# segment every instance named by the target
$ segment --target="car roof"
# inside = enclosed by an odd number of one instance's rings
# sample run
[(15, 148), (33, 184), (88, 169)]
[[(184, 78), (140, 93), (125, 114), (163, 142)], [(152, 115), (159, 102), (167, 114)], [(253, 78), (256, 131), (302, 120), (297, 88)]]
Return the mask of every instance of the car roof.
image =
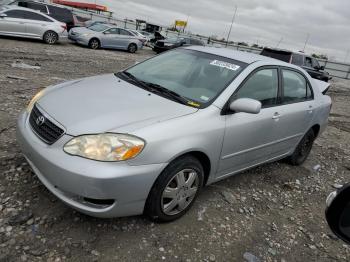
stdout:
[(243, 62), (249, 64), (259, 61), (269, 63), (273, 63), (277, 65), (281, 65), (290, 67), (294, 67), (294, 66), (288, 63), (272, 58), (252, 53), (248, 52), (241, 51), (229, 49), (229, 48), (218, 47), (200, 46), (190, 46), (185, 49), (189, 49), (203, 52), (220, 56), (224, 57)]
[(4, 8), (4, 12), (6, 9), (6, 11), (11, 10), (19, 10), (28, 11), (41, 14), (46, 16), (45, 14), (39, 11), (32, 9), (24, 7), (17, 6), (13, 5), (5, 5), (0, 7)]

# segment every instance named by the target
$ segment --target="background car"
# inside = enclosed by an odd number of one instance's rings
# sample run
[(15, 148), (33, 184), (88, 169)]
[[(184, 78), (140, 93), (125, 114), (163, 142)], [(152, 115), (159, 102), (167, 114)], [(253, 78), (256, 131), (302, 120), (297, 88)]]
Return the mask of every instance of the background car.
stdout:
[(335, 192), (334, 190), (327, 198), (326, 203), (326, 209), (325, 214), (327, 222), (329, 226), (333, 233), (341, 239), (348, 244), (350, 244), (350, 183), (342, 186), (340, 184), (337, 188)]
[(174, 38), (169, 38), (162, 40), (158, 40), (155, 44), (153, 48), (153, 51), (157, 52), (155, 53), (160, 53), (168, 50), (183, 46), (197, 45), (198, 46), (204, 46), (204, 43), (200, 40), (194, 38), (180, 37), (176, 37)]
[(324, 66), (320, 66), (318, 60), (301, 52), (293, 52), (286, 50), (277, 49), (269, 48), (264, 48), (261, 53), (261, 55), (273, 58), (289, 63), (300, 66), (309, 73), (311, 77), (327, 82), (332, 78), (328, 72), (324, 71)]
[(67, 30), (66, 24), (58, 21), (53, 18), (42, 13), (41, 12), (19, 7), (13, 6), (0, 6), (0, 35), (12, 36), (29, 38), (40, 39), (44, 40), (48, 44), (55, 44), (58, 40), (66, 39), (68, 35)]
[(79, 44), (90, 47), (92, 49), (106, 48), (115, 49), (127, 50), (131, 53), (135, 53), (139, 49), (141, 49), (143, 44), (139, 39), (126, 29), (119, 28), (112, 25), (98, 23), (100, 24), (95, 24), (87, 28), (85, 27), (73, 28), (69, 33), (69, 39)]
[(76, 26), (74, 17), (72, 11), (66, 8), (55, 5), (33, 1), (29, 1), (19, 0), (21, 1), (16, 1), (11, 4), (14, 5), (18, 5), (18, 6), (27, 8), (39, 11), (53, 18), (58, 21), (66, 23), (67, 27), (67, 31)]

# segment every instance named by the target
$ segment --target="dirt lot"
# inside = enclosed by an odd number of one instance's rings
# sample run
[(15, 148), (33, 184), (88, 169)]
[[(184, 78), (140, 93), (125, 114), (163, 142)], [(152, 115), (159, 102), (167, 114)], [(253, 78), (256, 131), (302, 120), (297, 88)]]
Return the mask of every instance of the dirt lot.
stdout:
[[(334, 103), (329, 127), (317, 141), (307, 162), (302, 167), (292, 167), (282, 162), (265, 165), (205, 188), (190, 212), (180, 220), (167, 224), (153, 224), (142, 216), (102, 220), (89, 217), (78, 213), (63, 204), (40, 183), (22, 157), (15, 140), (15, 121), (20, 110), (25, 107), (29, 100), (40, 88), (66, 80), (116, 71), (153, 55), (152, 50), (143, 50), (135, 54), (116, 51), (99, 50), (95, 51), (66, 43), (49, 47), (39, 42), (10, 39), (0, 39), (0, 261), (200, 261), (350, 261), (350, 248), (331, 234), (324, 220), (325, 198), (335, 185), (350, 181), (350, 82), (335, 80), (330, 94)], [(24, 69), (11, 66), (15, 61), (38, 66), (41, 69)]]

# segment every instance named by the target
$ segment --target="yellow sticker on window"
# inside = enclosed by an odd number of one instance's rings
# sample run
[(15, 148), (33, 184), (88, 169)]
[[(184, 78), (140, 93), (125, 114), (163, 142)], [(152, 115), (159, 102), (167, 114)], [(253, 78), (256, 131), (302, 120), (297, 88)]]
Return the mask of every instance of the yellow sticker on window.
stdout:
[(189, 101), (188, 104), (189, 105), (196, 107), (200, 107), (200, 104), (196, 103), (192, 101)]

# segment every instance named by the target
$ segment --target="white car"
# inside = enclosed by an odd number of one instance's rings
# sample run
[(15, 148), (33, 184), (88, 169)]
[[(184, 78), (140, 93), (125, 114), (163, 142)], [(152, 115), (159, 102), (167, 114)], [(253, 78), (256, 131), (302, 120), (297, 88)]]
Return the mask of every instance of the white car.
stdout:
[(54, 44), (60, 40), (68, 38), (67, 26), (66, 24), (58, 21), (53, 18), (38, 11), (32, 10), (31, 9), (13, 6), (0, 6), (0, 35), (9, 36), (21, 37), (28, 38), (41, 39), (48, 44)]

